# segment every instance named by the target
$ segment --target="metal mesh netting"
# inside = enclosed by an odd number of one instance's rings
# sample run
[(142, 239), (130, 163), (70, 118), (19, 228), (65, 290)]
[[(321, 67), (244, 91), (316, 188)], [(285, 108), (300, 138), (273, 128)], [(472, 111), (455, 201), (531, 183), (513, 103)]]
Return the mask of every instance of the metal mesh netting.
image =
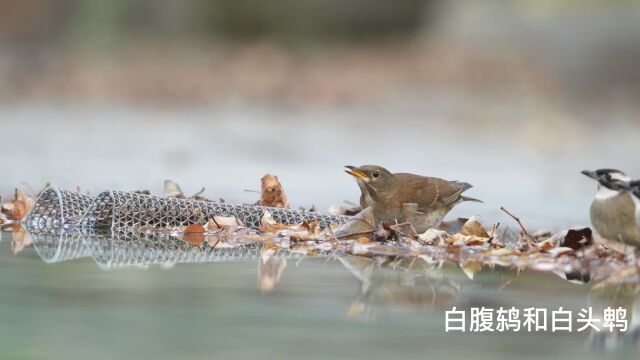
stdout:
[(340, 224), (346, 222), (350, 217), (323, 214), (298, 210), (275, 208), (250, 205), (234, 205), (208, 201), (168, 198), (129, 192), (116, 191), (102, 192), (89, 207), (80, 221), (81, 226), (110, 226), (115, 229), (127, 229), (145, 227), (159, 228), (185, 226), (196, 223), (203, 224), (215, 216), (227, 216), (234, 217), (240, 221), (247, 227), (256, 229), (260, 227), (260, 222), (265, 212), (269, 211), (276, 222), (286, 224), (296, 224), (305, 221), (317, 220), (323, 228), (331, 224)]
[(275, 208), (250, 205), (234, 205), (208, 201), (168, 198), (123, 191), (111, 191), (100, 193), (95, 199), (86, 195), (50, 187), (41, 194), (26, 222), (29, 226), (38, 228), (53, 227), (76, 224), (86, 227), (110, 227), (114, 229), (130, 229), (146, 227), (162, 228), (184, 226), (196, 223), (204, 224), (213, 216), (231, 216), (236, 218), (247, 227), (256, 229), (260, 227), (260, 221), (266, 211), (270, 212), (276, 222), (286, 224), (296, 224), (305, 221), (318, 220), (322, 228), (332, 224), (342, 224), (349, 220), (348, 216), (331, 215), (299, 210)]
[(85, 212), (94, 199), (93, 197), (81, 193), (58, 189), (54, 187), (49, 187), (41, 193), (34, 205), (32, 210), (26, 219), (26, 223), (33, 228), (57, 228), (69, 224), (77, 223), (79, 219)]

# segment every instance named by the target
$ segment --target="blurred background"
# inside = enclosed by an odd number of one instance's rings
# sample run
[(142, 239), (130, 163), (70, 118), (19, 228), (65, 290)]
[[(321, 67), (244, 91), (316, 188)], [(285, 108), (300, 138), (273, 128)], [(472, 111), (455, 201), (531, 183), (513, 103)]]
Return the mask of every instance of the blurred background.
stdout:
[[(501, 0), (268, 0), (0, 0), (0, 195), (6, 200), (17, 186), (33, 195), (47, 183), (84, 191), (148, 189), (160, 195), (164, 179), (176, 180), (188, 196), (205, 187), (208, 198), (247, 203), (257, 202), (260, 179), (266, 172), (278, 175), (293, 207), (316, 205), (320, 211), (360, 198), (355, 181), (341, 170), (344, 165), (380, 164), (395, 172), (408, 172), (466, 181), (476, 186), (467, 193), (486, 202), (459, 205), (450, 216), (482, 215), (486, 223), (516, 224), (498, 210), (504, 205), (531, 228), (555, 228), (588, 224), (588, 210), (597, 186), (579, 171), (614, 166), (640, 179), (640, 1)], [(16, 248), (8, 232), (0, 237), (0, 357), (12, 359), (171, 357), (281, 358), (294, 356), (312, 359), (394, 357), (424, 359), (425, 354), (452, 358), (599, 358), (603, 355), (586, 346), (588, 334), (528, 333), (453, 334), (444, 332), (444, 311), (452, 306), (576, 308), (593, 304), (587, 287), (531, 271), (511, 285), (513, 274), (499, 270), (480, 272), (472, 284), (455, 264), (438, 271), (416, 270), (415, 277), (402, 267), (382, 270), (367, 265), (368, 281), (353, 263), (323, 259), (292, 261), (272, 294), (262, 294), (255, 282), (260, 266), (253, 260), (103, 272), (89, 257), (57, 264), (44, 264), (33, 247)], [(631, 346), (636, 349), (637, 333), (630, 330)]]
[(579, 173), (583, 168), (618, 167), (639, 178), (640, 111), (640, 3), (633, 1), (551, 1), (325, 0), (152, 1), (148, 0), (0, 0), (0, 125), (3, 143), (0, 194), (8, 196), (16, 185), (35, 192), (46, 183), (96, 192), (107, 189), (149, 189), (160, 194), (164, 178), (176, 180), (189, 195), (205, 185), (207, 197), (254, 203), (258, 196), (243, 189), (259, 190), (259, 178), (267, 172), (278, 174), (293, 206), (316, 206), (322, 210), (359, 199), (354, 180), (342, 172), (342, 165), (380, 164), (395, 172), (410, 172), (466, 181), (476, 185), (468, 194), (485, 200), (485, 204), (464, 204), (453, 215), (482, 214), (489, 221), (510, 222), (497, 210), (503, 204), (532, 226), (559, 226), (585, 224), (595, 185)]

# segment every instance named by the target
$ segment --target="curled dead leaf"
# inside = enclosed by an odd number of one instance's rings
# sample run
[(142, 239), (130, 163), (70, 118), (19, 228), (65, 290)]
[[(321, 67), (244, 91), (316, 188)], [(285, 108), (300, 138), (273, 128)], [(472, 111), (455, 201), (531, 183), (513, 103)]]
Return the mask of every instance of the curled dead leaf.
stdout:
[(441, 230), (433, 229), (429, 229), (418, 236), (419, 240), (426, 244), (437, 245), (441, 245), (445, 244), (446, 240), (450, 235), (446, 232)]
[(449, 236), (446, 240), (447, 243), (458, 246), (481, 246), (485, 244), (489, 243), (490, 239), (489, 237), (481, 237), (474, 235), (465, 235), (458, 233)]
[[(27, 195), (19, 189), (16, 188), (15, 193), (15, 197), (11, 205), (7, 206), (8, 211), (10, 211), (8, 215), (10, 219), (15, 221), (19, 221), (25, 218), (29, 213), (33, 207), (35, 200)], [(3, 212), (5, 208), (3, 205)]]
[(260, 224), (260, 231), (273, 233), (285, 228), (290, 227), (290, 225), (283, 224), (277, 223), (269, 211), (265, 211), (261, 219)]
[(483, 238), (488, 238), (490, 237), (483, 225), (479, 222), (478, 217), (474, 215), (469, 219), (465, 222), (460, 232), (460, 233), (464, 235), (475, 236)]
[(259, 204), (263, 206), (275, 207), (280, 208), (289, 208), (288, 200), (286, 195), (280, 182), (279, 181), (277, 176), (269, 174), (265, 174), (261, 179), (261, 198)]
[(367, 207), (347, 222), (335, 230), (335, 236), (339, 239), (357, 239), (358, 237), (363, 235), (368, 236), (372, 236), (376, 228), (374, 225), (375, 221), (373, 215), (373, 211), (371, 207)]
[(314, 220), (310, 221), (304, 221), (300, 226), (311, 234), (315, 235), (319, 235), (322, 231), (320, 226), (320, 222), (318, 220)]

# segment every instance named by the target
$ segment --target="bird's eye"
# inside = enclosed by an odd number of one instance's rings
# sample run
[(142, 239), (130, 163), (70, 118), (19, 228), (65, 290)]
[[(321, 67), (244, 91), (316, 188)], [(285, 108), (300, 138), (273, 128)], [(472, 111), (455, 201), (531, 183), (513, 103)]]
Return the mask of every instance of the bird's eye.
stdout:
[(374, 171), (372, 174), (373, 178), (375, 178), (379, 177), (380, 173), (378, 171)]

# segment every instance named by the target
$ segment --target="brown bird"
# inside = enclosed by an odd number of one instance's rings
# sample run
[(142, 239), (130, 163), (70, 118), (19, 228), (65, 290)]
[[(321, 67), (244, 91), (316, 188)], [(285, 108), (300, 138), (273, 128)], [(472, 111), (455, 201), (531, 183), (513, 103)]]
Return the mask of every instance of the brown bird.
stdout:
[(621, 171), (613, 169), (600, 169), (595, 171), (584, 170), (582, 173), (598, 182), (598, 190), (590, 208), (590, 220), (595, 230), (604, 238), (635, 246), (640, 246), (640, 196), (640, 191), (636, 190), (637, 182), (631, 182), (631, 178)]
[(467, 183), (455, 181), (449, 181), (439, 178), (422, 176), (406, 173), (392, 173), (380, 166), (369, 165), (359, 167), (347, 166), (346, 172), (355, 177), (361, 190), (360, 204), (362, 208), (372, 207), (376, 222), (398, 223), (409, 222), (413, 225), (417, 232), (423, 232), (431, 228), (437, 228), (446, 214), (456, 205), (464, 201), (481, 201), (461, 194), (473, 186)]

